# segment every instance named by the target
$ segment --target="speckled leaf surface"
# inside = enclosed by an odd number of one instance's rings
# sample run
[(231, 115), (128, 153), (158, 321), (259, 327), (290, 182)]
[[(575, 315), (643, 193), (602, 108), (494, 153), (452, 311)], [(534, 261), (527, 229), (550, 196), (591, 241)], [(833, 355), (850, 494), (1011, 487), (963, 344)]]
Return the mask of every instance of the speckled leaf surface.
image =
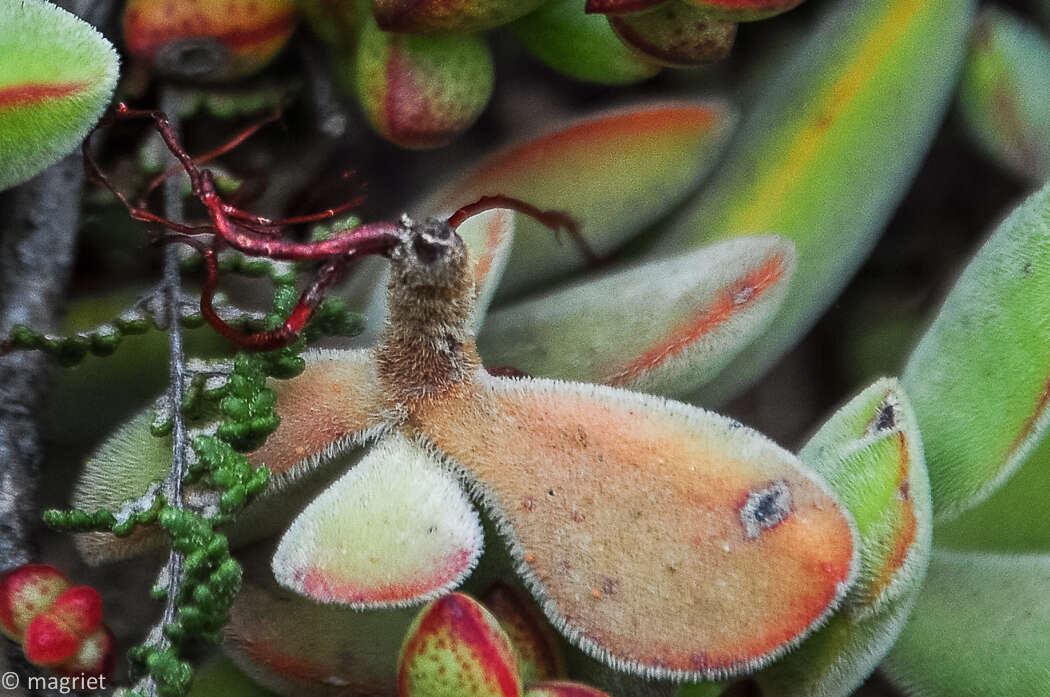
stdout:
[(765, 329), (776, 313), (788, 289), (795, 262), (794, 244), (778, 237), (754, 237), (728, 241), (690, 253), (639, 265), (592, 280), (585, 280), (497, 311), (489, 315), (479, 340), (480, 351), (489, 365), (509, 365), (532, 375), (611, 384), (654, 394), (677, 395), (691, 392), (711, 378)]
[(959, 93), (959, 108), (971, 135), (983, 149), (997, 161), (1033, 183), (1042, 183), (1050, 173), (1050, 41), (1033, 25), (1005, 10), (990, 5), (984, 9), (972, 35)]
[(364, 114), (375, 131), (397, 145), (407, 148), (430, 148), (445, 145), (471, 125), (480, 116), (492, 93), (494, 77), (491, 50), (481, 37), (468, 34), (423, 36), (393, 33), (381, 30), (370, 17), (366, 16), (359, 36), (354, 67), (354, 86)]
[(1046, 432), (1050, 394), (1050, 325), (1047, 321), (1050, 292), (1050, 186), (1028, 197), (1000, 226), (970, 261), (907, 363), (902, 381), (915, 407), (926, 447), (935, 511), (939, 519), (947, 520), (987, 498), (1022, 464)]
[(774, 233), (793, 239), (798, 251), (798, 269), (784, 307), (762, 338), (738, 356), (722, 375), (698, 393), (703, 401), (713, 403), (726, 399), (752, 381), (804, 333), (831, 302), (864, 258), (905, 190), (935, 132), (961, 64), (975, 5), (974, 0), (850, 0), (831, 5), (818, 30), (802, 43), (758, 98), (720, 167), (716, 180), (673, 222), (656, 250), (660, 253), (679, 251), (728, 237)]
[(910, 621), (883, 666), (883, 673), (913, 697), (985, 697), (992, 695), (1039, 697), (1046, 693), (1050, 660), (1050, 605), (1045, 601), (1050, 593), (1050, 556), (979, 553), (934, 549), (927, 578)]
[(27, 180), (75, 148), (98, 119), (108, 103), (117, 81), (119, 58), (113, 46), (95, 29), (71, 14), (43, 0), (12, 0), (0, 4), (0, 162), (0, 191)]
[(451, 593), (423, 608), (407, 632), (398, 661), (398, 686), (400, 697), (521, 697), (523, 688), (517, 668), (517, 660), (514, 647), (494, 616), (478, 602), (461, 593)]
[(422, 447), (399, 435), (388, 435), (370, 450), (360, 463), (313, 500), (284, 533), (272, 562), (275, 579), (283, 586), (321, 602), (341, 604), (363, 609), (421, 604), (457, 586), (472, 571), (482, 550), (482, 533), (478, 517), (454, 475)]
[[(582, 234), (597, 253), (610, 252), (664, 213), (692, 189), (714, 163), (734, 123), (733, 111), (725, 104), (680, 102), (634, 106), (624, 110), (599, 114), (549, 134), (490, 155), (418, 208), (431, 214), (448, 213), (495, 191), (522, 199), (541, 208), (568, 211), (582, 223)], [(503, 298), (532, 288), (585, 266), (586, 260), (568, 239), (559, 244), (552, 232), (531, 219), (517, 221), (511, 260), (498, 291)]]

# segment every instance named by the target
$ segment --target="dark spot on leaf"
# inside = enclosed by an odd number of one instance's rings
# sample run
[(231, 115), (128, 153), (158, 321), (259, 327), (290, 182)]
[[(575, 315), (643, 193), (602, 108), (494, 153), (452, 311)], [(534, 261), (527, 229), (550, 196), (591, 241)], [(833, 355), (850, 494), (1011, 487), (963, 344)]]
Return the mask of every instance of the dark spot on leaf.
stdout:
[(757, 538), (762, 531), (770, 529), (774, 527), (790, 516), (792, 503), (790, 489), (786, 481), (779, 480), (759, 489), (751, 491), (740, 508), (740, 517), (745, 530), (745, 536), (749, 539)]
[(887, 403), (880, 406), (877, 413), (875, 421), (875, 430), (888, 430), (893, 429), (896, 425), (896, 416), (894, 408), (892, 404)]

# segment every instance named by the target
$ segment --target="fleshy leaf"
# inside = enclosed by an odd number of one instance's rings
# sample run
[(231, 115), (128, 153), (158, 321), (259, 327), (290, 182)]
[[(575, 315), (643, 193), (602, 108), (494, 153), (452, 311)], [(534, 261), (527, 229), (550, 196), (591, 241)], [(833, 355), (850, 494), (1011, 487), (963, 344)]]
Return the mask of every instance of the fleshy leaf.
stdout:
[(860, 616), (874, 612), (920, 582), (926, 565), (932, 531), (932, 508), (929, 482), (916, 417), (906, 395), (896, 380), (882, 378), (836, 412), (800, 452), (800, 458), (824, 476), (855, 517), (861, 537), (861, 572), (847, 599), (847, 606), (853, 614)]
[(356, 54), (356, 93), (368, 121), (379, 134), (396, 144), (408, 148), (430, 148), (444, 145), (469, 127), (480, 115), (491, 96), (494, 78), (492, 56), (483, 38), (472, 35), (423, 36), (388, 33), (380, 29), (370, 17), (365, 17)]
[(581, 650), (622, 671), (654, 679), (710, 679), (752, 670), (781, 656), (830, 615), (854, 580), (859, 556), (852, 519), (820, 477), (760, 435), (725, 417), (653, 396), (602, 386), (534, 378), (500, 379), (478, 371), (471, 390), (454, 390), (412, 412), (417, 431), (458, 465), (506, 541), (517, 572), (554, 626)]
[(523, 684), (528, 685), (541, 681), (557, 680), (566, 676), (565, 658), (552, 628), (530, 599), (504, 583), (498, 581), (480, 596), (481, 602), (496, 618), (514, 646), (518, 661), (518, 671)]
[(296, 0), (297, 5), (306, 23), (312, 31), (335, 51), (341, 51), (349, 44), (356, 40), (356, 34), (362, 22), (361, 5), (355, 0), (340, 0), (336, 2), (329, 0)]
[[(278, 394), (276, 410), (282, 422), (262, 447), (249, 455), (253, 463), (267, 466), (273, 475), (267, 490), (243, 512), (229, 534), (240, 543), (281, 531), (291, 516), (329, 480), (339, 463), (351, 465), (360, 454), (359, 446), (375, 434), (379, 394), (369, 352), (362, 351), (315, 351), (306, 353), (307, 369), (293, 380), (275, 381), (271, 385)], [(170, 437), (157, 438), (151, 432), (152, 410), (146, 409), (108, 437), (87, 462), (74, 489), (72, 505), (92, 513), (103, 508), (114, 511), (146, 494), (151, 486), (163, 480), (170, 469), (171, 447)], [(125, 558), (156, 548), (166, 537), (156, 528), (139, 528), (129, 536), (120, 538), (107, 533), (83, 533), (76, 536), (78, 551), (92, 565)]]
[(161, 74), (201, 80), (229, 80), (251, 74), (263, 68), (279, 53), (293, 33), (297, 20), (295, 2), (291, 0), (199, 0), (159, 4), (153, 0), (128, 0), (123, 14), (123, 29), (126, 46), (131, 55), (149, 65)]
[(457, 586), (474, 567), (482, 549), (482, 533), (478, 517), (455, 477), (421, 447), (400, 435), (389, 435), (372, 448), (359, 464), (316, 498), (293, 522), (282, 538), (273, 559), (273, 572), (279, 584), (321, 602), (342, 604), (361, 609), (421, 604)]
[(1033, 182), (1043, 182), (1050, 173), (1050, 92), (1050, 44), (1035, 27), (1006, 11), (989, 5), (983, 10), (970, 42), (970, 49), (959, 92), (959, 107), (971, 134), (987, 153), (1019, 175)]
[(627, 45), (647, 58), (660, 64), (672, 67), (694, 67), (722, 60), (729, 55), (736, 36), (736, 23), (715, 18), (705, 11), (678, 0), (672, 0), (645, 12), (608, 15), (608, 22), (618, 37)]
[[(505, 209), (495, 209), (470, 218), (457, 228), (457, 232), (466, 244), (474, 270), (475, 294), (473, 327), (475, 332), (479, 331), (490, 303), (505, 269), (514, 240), (515, 216), (513, 212)], [(385, 282), (377, 288), (385, 292)]]
[(958, 517), (937, 526), (935, 540), (939, 547), (976, 551), (1025, 553), (1036, 552), (1050, 553), (1050, 439), (1044, 438), (1038, 448), (1025, 462), (1017, 472), (987, 499)]
[(481, 31), (505, 24), (526, 14), (540, 6), (545, 0), (372, 0), (374, 14), (378, 24), (384, 31), (410, 33), (442, 33), (463, 34)]
[[(331, 605), (324, 605), (272, 585), (262, 586), (246, 580), (231, 611), (231, 620), (225, 631), (224, 650), (237, 666), (258, 683), (281, 695), (295, 694), (301, 697), (340, 697), (357, 694), (393, 697), (397, 694), (397, 657), (404, 635), (416, 612), (409, 609), (362, 611)], [(269, 554), (252, 555), (246, 570), (245, 579), (267, 579), (271, 577), (268, 567)]]
[(116, 84), (119, 62), (115, 49), (99, 32), (73, 15), (43, 0), (20, 0), (0, 3), (0, 104), (0, 191), (26, 181), (75, 148), (98, 119), (108, 102)]
[(602, 14), (635, 12), (648, 9), (667, 1), (668, 0), (587, 0), (585, 7), (585, 13), (600, 13)]
[(862, 544), (862, 570), (842, 609), (791, 654), (752, 677), (765, 694), (787, 697), (847, 697), (863, 682), (885, 656), (903, 628), (922, 585), (930, 551), (932, 527), (932, 509), (921, 444), (913, 413), (896, 380), (879, 380), (836, 412), (800, 453), (801, 458), (824, 476), (856, 518)]
[[(733, 112), (723, 103), (664, 103), (597, 115), (545, 136), (494, 153), (419, 208), (432, 214), (448, 213), (493, 191), (516, 197), (542, 208), (568, 211), (580, 221), (584, 238), (599, 255), (613, 250), (676, 204), (712, 166), (734, 123)], [(518, 219), (515, 228), (515, 242), (510, 263), (501, 282), (499, 294), (505, 296), (537, 286), (586, 265), (586, 258), (567, 240), (560, 245), (550, 230), (530, 219)]]
[(497, 621), (480, 603), (461, 593), (451, 593), (425, 607), (416, 618), (406, 635), (399, 659), (398, 674), (399, 694), (403, 697), (459, 697), (466, 694), (475, 697), (521, 697), (522, 690), (514, 648)]
[(595, 280), (586, 280), (495, 312), (487, 319), (478, 345), (488, 365), (508, 365), (530, 374), (589, 382), (602, 382), (650, 393), (672, 395), (689, 393), (712, 377), (767, 327), (786, 294), (795, 263), (793, 243), (776, 237), (736, 239), (689, 253), (633, 267)]
[(931, 140), (944, 110), (963, 56), (964, 38), (973, 16), (974, 0), (848, 0), (838, 3), (765, 88), (721, 166), (718, 178), (672, 224), (656, 251), (683, 250), (731, 237), (777, 232), (796, 243), (799, 264), (785, 305), (764, 335), (741, 353), (721, 376), (697, 395), (709, 404), (728, 398), (758, 376), (811, 326), (860, 264), (905, 190)]
[(739, 22), (759, 20), (785, 12), (799, 5), (804, 0), (684, 0), (687, 2), (700, 8), (714, 16)]
[(509, 26), (511, 30), (530, 52), (550, 67), (575, 79), (604, 84), (628, 84), (651, 77), (660, 71), (660, 66), (640, 56), (626, 47), (617, 37), (604, 17), (581, 13), (578, 0), (552, 0)]
[(610, 697), (606, 693), (593, 687), (579, 683), (564, 681), (547, 681), (529, 685), (525, 692), (525, 697)]
[(201, 667), (196, 673), (187, 697), (215, 697), (219, 695), (226, 697), (277, 697), (276, 694), (264, 688), (252, 680), (234, 665), (229, 659), (219, 658)]
[(910, 357), (901, 380), (915, 407), (924, 439), (937, 518), (947, 520), (987, 498), (1019, 468), (1046, 432), (1050, 394), (1050, 325), (1046, 322), (1050, 284), (1050, 185), (1031, 196), (1006, 219), (973, 258), (953, 288), (931, 326)]
[(1050, 593), (1050, 555), (999, 555), (934, 549), (928, 575), (911, 618), (882, 668), (891, 681), (915, 697), (958, 697), (962, 695), (1043, 695), (1047, 685), (1047, 668), (1050, 664), (1050, 605), (1045, 601)]

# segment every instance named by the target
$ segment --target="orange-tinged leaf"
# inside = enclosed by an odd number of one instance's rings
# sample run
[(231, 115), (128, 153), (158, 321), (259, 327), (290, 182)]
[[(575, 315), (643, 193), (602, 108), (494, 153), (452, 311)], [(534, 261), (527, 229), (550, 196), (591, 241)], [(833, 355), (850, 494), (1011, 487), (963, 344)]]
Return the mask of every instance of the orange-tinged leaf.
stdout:
[[(342, 463), (353, 462), (355, 448), (373, 437), (381, 423), (378, 416), (381, 394), (369, 351), (337, 351), (321, 350), (304, 353), (307, 364), (305, 371), (295, 379), (270, 383), (277, 394), (276, 410), (282, 422), (263, 446), (249, 455), (254, 464), (267, 466), (273, 475), (266, 491), (240, 515), (240, 519), (229, 533), (243, 542), (280, 532), (292, 513), (298, 512), (303, 494), (311, 496), (327, 481), (326, 467), (338, 457)], [(170, 471), (170, 438), (156, 438), (150, 433), (151, 413), (146, 409), (109, 437), (89, 459), (74, 488), (72, 505), (83, 510), (119, 510), (124, 503), (141, 497)], [(166, 538), (157, 528), (139, 528), (131, 535), (121, 539), (107, 533), (86, 533), (75, 536), (79, 553), (92, 565), (125, 558), (156, 548)]]
[[(419, 208), (433, 214), (449, 212), (494, 192), (516, 197), (541, 208), (567, 211), (581, 223), (583, 236), (598, 254), (612, 251), (679, 201), (711, 168), (734, 123), (733, 111), (725, 103), (681, 103), (643, 105), (597, 115), (534, 140), (498, 151), (461, 176)], [(518, 216), (511, 259), (500, 286), (500, 295), (516, 294), (579, 268), (587, 261), (569, 241), (560, 244), (548, 229), (533, 220)]]
[(408, 631), (401, 650), (398, 669), (398, 690), (400, 697), (521, 697), (522, 689), (514, 648), (494, 617), (480, 603), (461, 593), (451, 593), (422, 609)]
[(390, 435), (373, 447), (358, 465), (318, 496), (295, 520), (284, 535), (273, 559), (273, 572), (279, 584), (321, 602), (348, 605), (361, 609), (421, 604), (459, 585), (474, 567), (482, 549), (481, 523), (455, 478), (440, 463), (419, 446), (400, 435)]
[(531, 375), (610, 384), (662, 395), (688, 394), (713, 377), (768, 326), (786, 295), (795, 264), (794, 244), (778, 237), (754, 237), (730, 241), (590, 279), (496, 310), (485, 321), (478, 348), (489, 365), (509, 365)]
[(160, 73), (198, 80), (227, 80), (245, 76), (260, 70), (278, 54), (291, 36), (296, 26), (296, 8), (293, 0), (183, 0), (171, 3), (161, 3), (150, 0), (129, 0), (125, 6), (123, 17), (123, 30), (126, 47), (132, 56), (145, 62)]
[(852, 582), (856, 563), (852, 521), (817, 475), (760, 435), (728, 419), (692, 407), (611, 388), (534, 379), (502, 380), (479, 373), (472, 382), (435, 402), (415, 405), (409, 422), (464, 471), (511, 546), (511, 555), (550, 620), (574, 643), (614, 667), (656, 678), (710, 678), (757, 668), (794, 645), (829, 614)]

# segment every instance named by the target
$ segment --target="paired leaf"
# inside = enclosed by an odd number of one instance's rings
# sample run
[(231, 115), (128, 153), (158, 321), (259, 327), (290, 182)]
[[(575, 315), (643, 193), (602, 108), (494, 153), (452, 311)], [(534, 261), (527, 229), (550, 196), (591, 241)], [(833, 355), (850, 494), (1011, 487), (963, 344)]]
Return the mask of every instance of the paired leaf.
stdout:
[(478, 346), (488, 365), (510, 365), (529, 374), (589, 382), (602, 382), (650, 393), (673, 395), (689, 393), (713, 377), (768, 326), (786, 294), (796, 259), (792, 242), (774, 237), (739, 239), (613, 273), (596, 280), (586, 280), (496, 311), (487, 318)]
[[(732, 110), (720, 103), (673, 103), (644, 106), (598, 115), (548, 135), (493, 154), (418, 208), (432, 214), (449, 213), (494, 191), (516, 197), (541, 208), (567, 211), (581, 221), (583, 237), (599, 255), (613, 250), (676, 204), (712, 166), (734, 122)], [(559, 245), (552, 232), (535, 221), (518, 216), (512, 258), (499, 289), (504, 297), (544, 284), (584, 266), (587, 260), (568, 239)]]
[(1045, 320), (1050, 312), (1050, 185), (1031, 196), (1004, 221), (968, 265), (931, 326), (907, 362), (902, 381), (915, 406), (926, 447), (935, 510), (939, 519), (947, 520), (987, 498), (1015, 472), (1043, 437), (1050, 419), (1050, 324)]
[(429, 148), (445, 145), (472, 124), (480, 115), (491, 96), (494, 78), (492, 56), (483, 39), (472, 35), (422, 36), (389, 33), (380, 29), (370, 17), (365, 17), (357, 48), (355, 89), (368, 121), (379, 134), (398, 145), (408, 148)]
[(408, 630), (399, 658), (398, 675), (399, 695), (403, 697), (521, 697), (522, 689), (514, 647), (494, 616), (475, 600), (461, 593), (451, 593), (425, 607), (418, 615)]
[(800, 457), (822, 475), (855, 517), (861, 540), (861, 572), (842, 609), (792, 653), (753, 677), (764, 693), (784, 697), (847, 697), (863, 682), (885, 656), (903, 628), (923, 581), (931, 545), (932, 509), (921, 443), (912, 408), (895, 380), (879, 380), (835, 413), (800, 453)]
[(1050, 173), (1050, 102), (1046, 99), (1050, 91), (1050, 42), (1033, 26), (1005, 10), (990, 6), (983, 10), (970, 41), (969, 53), (959, 92), (959, 107), (972, 137), (997, 161), (1031, 182), (1043, 182)]
[(317, 602), (277, 588), (270, 580), (268, 547), (250, 557), (243, 586), (231, 611), (231, 620), (225, 631), (224, 650), (237, 666), (258, 683), (281, 695), (291, 694), (314, 697), (337, 697), (359, 694), (392, 697), (397, 694), (397, 656), (405, 633), (416, 612), (408, 609), (361, 611)]
[(43, 0), (20, 0), (0, 3), (0, 106), (0, 191), (26, 181), (75, 148), (98, 119), (108, 102), (117, 81), (119, 58), (112, 45), (95, 29), (71, 14)]
[[(272, 475), (267, 490), (241, 514), (229, 533), (232, 539), (243, 543), (282, 531), (293, 515), (337, 474), (362, 455), (358, 446), (370, 438), (378, 424), (373, 420), (378, 412), (378, 387), (368, 351), (318, 351), (305, 354), (307, 369), (293, 380), (271, 382), (277, 396), (278, 429), (250, 458), (253, 464), (269, 467)], [(90, 512), (102, 509), (118, 511), (126, 504), (142, 497), (168, 474), (171, 461), (171, 437), (157, 437), (152, 434), (153, 410), (144, 410), (110, 436), (87, 462), (75, 486), (72, 501), (74, 507)], [(118, 538), (106, 533), (84, 533), (76, 536), (78, 551), (91, 565), (121, 559), (156, 548), (165, 538), (158, 529), (141, 527), (128, 537)], [(193, 488), (187, 490), (187, 498), (195, 496)]]
[(1045, 601), (1050, 593), (1050, 556), (993, 554), (939, 550), (933, 552), (927, 579), (909, 622), (882, 668), (892, 682), (914, 697), (957, 697), (961, 695), (1043, 695), (1047, 685), (1047, 668), (1050, 664), (1050, 605)]
[(708, 403), (726, 399), (760, 374), (814, 322), (861, 262), (905, 190), (935, 132), (955, 80), (974, 9), (974, 0), (851, 0), (840, 2), (765, 89), (723, 163), (718, 179), (673, 224), (658, 250), (686, 250), (724, 238), (767, 233), (779, 233), (796, 243), (799, 264), (785, 305), (766, 333), (733, 361), (724, 373), (699, 394)]
[(649, 78), (660, 71), (660, 66), (642, 57), (627, 47), (616, 35), (605, 17), (581, 13), (578, 0), (552, 0), (509, 26), (511, 30), (530, 52), (551, 68), (576, 79), (603, 84), (628, 84)]
[(421, 604), (458, 586), (475, 566), (482, 549), (482, 533), (477, 515), (454, 476), (421, 447), (400, 435), (389, 435), (373, 447), (359, 463), (309, 504), (285, 532), (273, 558), (273, 572), (279, 584), (321, 602), (342, 604), (361, 609)]

